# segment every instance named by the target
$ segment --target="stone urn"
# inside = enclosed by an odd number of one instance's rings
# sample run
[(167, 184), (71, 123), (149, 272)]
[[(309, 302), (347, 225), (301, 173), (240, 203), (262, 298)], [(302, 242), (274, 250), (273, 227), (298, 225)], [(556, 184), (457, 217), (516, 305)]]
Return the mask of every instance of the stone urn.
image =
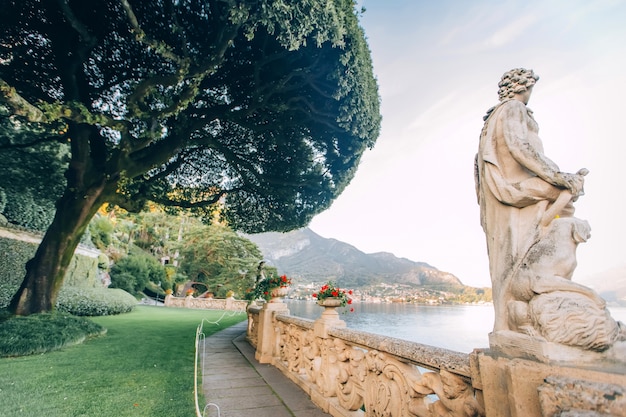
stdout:
[(339, 314), (336, 310), (336, 308), (341, 306), (342, 302), (340, 298), (329, 297), (322, 300), (318, 300), (317, 304), (325, 308), (323, 312), (322, 311), (321, 317), (314, 322), (314, 334), (319, 337), (324, 338), (328, 338), (328, 329), (332, 327), (339, 327), (341, 328), (346, 327), (346, 323), (340, 319)]
[(283, 298), (287, 295), (288, 291), (288, 287), (278, 287), (270, 290), (270, 294), (271, 298), (269, 301), (271, 303), (281, 303), (283, 302)]
[(340, 307), (341, 305), (341, 300), (340, 298), (332, 297), (328, 297), (323, 300), (319, 300), (317, 301), (318, 305), (322, 306), (326, 308), (333, 308)]
[(341, 298), (329, 297), (322, 300), (318, 300), (317, 304), (325, 308), (322, 314), (322, 319), (331, 320), (339, 320), (339, 315), (336, 308), (341, 306), (342, 302)]

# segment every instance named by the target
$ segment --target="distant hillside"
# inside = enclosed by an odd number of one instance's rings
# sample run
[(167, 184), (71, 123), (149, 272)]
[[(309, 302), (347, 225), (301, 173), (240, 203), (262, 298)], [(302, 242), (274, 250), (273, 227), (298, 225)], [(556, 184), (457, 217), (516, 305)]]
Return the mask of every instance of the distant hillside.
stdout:
[(269, 265), (276, 266), (280, 274), (286, 274), (294, 278), (296, 282), (320, 282), (333, 279), (339, 285), (357, 288), (380, 283), (395, 283), (416, 286), (442, 287), (463, 285), (457, 277), (449, 273), (441, 271), (423, 262), (416, 262), (384, 252), (367, 254), (348, 244), (334, 239), (323, 238), (307, 228), (287, 233), (265, 233), (245, 236), (258, 245)]

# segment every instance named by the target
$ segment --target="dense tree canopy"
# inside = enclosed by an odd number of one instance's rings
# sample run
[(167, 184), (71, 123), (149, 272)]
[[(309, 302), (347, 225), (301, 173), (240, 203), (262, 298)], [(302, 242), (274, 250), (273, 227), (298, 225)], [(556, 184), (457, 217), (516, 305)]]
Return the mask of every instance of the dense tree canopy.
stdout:
[[(222, 225), (213, 225), (209, 226), (197, 227), (187, 232), (184, 238), (179, 244), (181, 258), (180, 269), (190, 280), (204, 283), (219, 296), (225, 295), (227, 291), (231, 290), (241, 297), (245, 296), (245, 290), (253, 286), (255, 279), (258, 265), (262, 258), (262, 254), (256, 245), (249, 240), (238, 235), (229, 228)], [(220, 288), (219, 293), (216, 288)]]
[(56, 204), (57, 212), (34, 259), (29, 263), (25, 280), (10, 307), (19, 314), (50, 310), (73, 250), (95, 212), (105, 201), (138, 210), (147, 200), (178, 207), (213, 210), (219, 202), (222, 216), (234, 227), (247, 231), (288, 230), (305, 225), (316, 213), (328, 207), (353, 177), (363, 150), (374, 145), (380, 128), (379, 100), (369, 52), (352, 0), (249, 1), (241, 0), (3, 0), (0, 39), (0, 151), (31, 148), (46, 142), (68, 143), (70, 151), (64, 191)]

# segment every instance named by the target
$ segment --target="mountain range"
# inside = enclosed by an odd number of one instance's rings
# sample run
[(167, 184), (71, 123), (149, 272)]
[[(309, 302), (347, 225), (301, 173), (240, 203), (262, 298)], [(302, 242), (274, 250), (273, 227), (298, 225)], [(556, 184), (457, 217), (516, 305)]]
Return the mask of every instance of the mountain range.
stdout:
[(245, 236), (257, 245), (263, 254), (266, 264), (277, 268), (279, 274), (286, 274), (297, 282), (323, 282), (331, 280), (342, 286), (358, 288), (384, 283), (389, 284), (402, 284), (414, 287), (430, 287), (439, 288), (464, 286), (455, 275), (440, 270), (424, 262), (417, 262), (404, 258), (399, 258), (390, 253), (382, 252), (368, 254), (347, 243), (334, 239), (324, 238), (308, 228), (285, 233), (272, 232)]

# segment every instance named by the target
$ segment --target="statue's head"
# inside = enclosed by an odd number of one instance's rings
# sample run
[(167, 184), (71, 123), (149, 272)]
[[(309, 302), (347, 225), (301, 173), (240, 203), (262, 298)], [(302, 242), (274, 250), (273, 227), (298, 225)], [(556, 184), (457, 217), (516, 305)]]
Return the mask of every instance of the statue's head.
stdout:
[(523, 93), (533, 86), (539, 78), (531, 69), (529, 70), (522, 68), (517, 68), (506, 72), (502, 77), (498, 84), (499, 88), (498, 95), (500, 101), (513, 98), (515, 94)]

